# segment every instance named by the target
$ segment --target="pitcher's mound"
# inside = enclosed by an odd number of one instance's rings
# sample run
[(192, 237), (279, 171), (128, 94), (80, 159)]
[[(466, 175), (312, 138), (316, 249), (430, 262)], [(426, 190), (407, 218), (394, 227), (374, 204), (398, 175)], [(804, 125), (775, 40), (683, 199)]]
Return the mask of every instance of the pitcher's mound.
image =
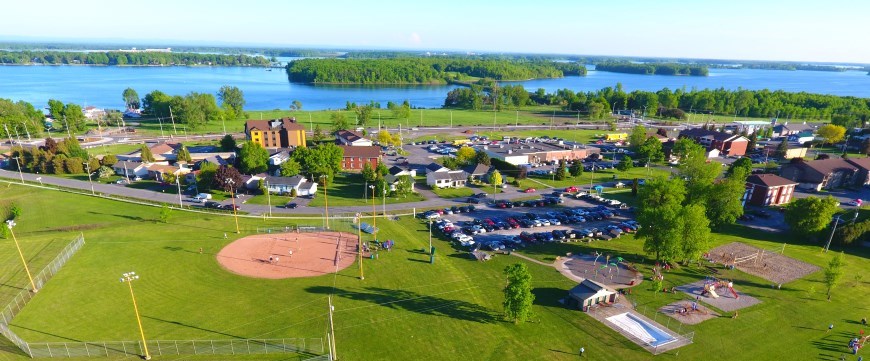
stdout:
[(250, 236), (239, 239), (224, 247), (216, 256), (220, 265), (231, 272), (241, 275), (258, 278), (276, 279), (319, 276), (336, 272), (353, 264), (357, 255), (358, 236), (349, 233), (335, 232), (307, 232), (303, 233), (276, 233)]

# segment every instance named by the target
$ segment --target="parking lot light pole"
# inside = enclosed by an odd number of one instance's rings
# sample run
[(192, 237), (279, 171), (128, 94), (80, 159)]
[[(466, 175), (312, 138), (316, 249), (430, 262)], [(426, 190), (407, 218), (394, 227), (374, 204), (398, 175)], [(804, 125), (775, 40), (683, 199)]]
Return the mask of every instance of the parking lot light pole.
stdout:
[(376, 218), (377, 214), (376, 215), (375, 196), (375, 189), (376, 189), (374, 185), (369, 186), (372, 191), (372, 210), (373, 230), (373, 236), (375, 236), (377, 232), (376, 222)]
[(16, 162), (20, 178), (22, 184), (24, 184), (23, 174), (22, 171), (20, 163), (20, 157), (12, 157)]
[(235, 185), (235, 181), (230, 178), (226, 178), (226, 183), (230, 185), (231, 198), (232, 202), (233, 211), (235, 222), (236, 229), (236, 233), (239, 234), (240, 232), (238, 220), (238, 214), (235, 202), (235, 191), (234, 193)]
[(38, 288), (37, 288), (30, 272), (29, 268), (18, 243), (12, 228), (17, 224), (12, 219), (6, 221), (6, 225), (11, 235), (25, 270), (31, 285), (31, 292), (36, 293), (38, 292)]
[(182, 192), (181, 193), (180, 182), (180, 177), (176, 177), (177, 190), (179, 199), (179, 207), (182, 208), (183, 208)]
[(429, 218), (429, 247), (428, 251), (429, 251), (431, 255), (432, 245), (432, 230), (431, 228), (432, 224), (432, 220), (433, 219)]
[(269, 215), (269, 217), (272, 217), (272, 213), (271, 198), (270, 196), (271, 194), (269, 190), (269, 182), (267, 181), (265, 181), (266, 189), (267, 200)]
[(826, 253), (827, 253), (833, 237), (836, 230), (840, 222), (841, 217), (839, 214), (836, 218), (836, 222), (833, 227), (829, 238), (825, 246), (824, 251)]
[(132, 281), (138, 280), (139, 276), (134, 273), (136, 272), (129, 272), (123, 274), (120, 280), (123, 283), (127, 283), (129, 287), (130, 292), (136, 318), (142, 342), (142, 346), (144, 354), (143, 359), (150, 361), (151, 357), (147, 347), (147, 342), (145, 338), (144, 331), (142, 326), (141, 319), (139, 314), (138, 307), (133, 290), (132, 285)]

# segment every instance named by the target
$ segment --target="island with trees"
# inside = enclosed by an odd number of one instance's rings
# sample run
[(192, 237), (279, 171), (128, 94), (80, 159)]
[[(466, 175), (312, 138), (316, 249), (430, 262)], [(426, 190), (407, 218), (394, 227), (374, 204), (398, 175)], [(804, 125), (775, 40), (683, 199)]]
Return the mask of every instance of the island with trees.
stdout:
[(500, 81), (521, 80), (562, 77), (566, 75), (585, 75), (586, 69), (583, 65), (576, 63), (563, 63), (548, 61), (528, 61), (496, 60), (450, 57), (432, 57), (428, 58), (341, 59), (304, 59), (291, 62), (286, 67), (288, 78), (291, 82), (323, 84), (431, 84), (464, 83), (472, 82), (482, 78), (488, 78)]
[(708, 67), (705, 65), (687, 64), (671, 63), (642, 63), (620, 62), (602, 62), (596, 64), (596, 70), (601, 71), (621, 73), (651, 75), (674, 75), (697, 76), (708, 76)]
[(0, 64), (5, 65), (95, 65), (118, 66), (247, 66), (266, 67), (271, 65), (270, 60), (262, 56), (214, 54), (192, 53), (181, 53), (157, 51), (93, 51), (89, 52), (73, 51), (27, 50), (21, 51), (5, 51), (0, 51)]

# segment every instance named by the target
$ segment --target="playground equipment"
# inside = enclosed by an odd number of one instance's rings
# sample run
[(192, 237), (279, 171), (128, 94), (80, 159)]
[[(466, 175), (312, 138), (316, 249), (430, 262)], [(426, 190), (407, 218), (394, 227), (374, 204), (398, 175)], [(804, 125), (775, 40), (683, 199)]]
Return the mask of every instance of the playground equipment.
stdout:
[(715, 291), (715, 285), (710, 283), (705, 283), (704, 287), (704, 291), (711, 297), (715, 299), (720, 297), (719, 296)]
[(716, 288), (725, 288), (733, 295), (735, 299), (739, 299), (739, 295), (733, 288), (733, 282), (731, 281), (720, 280), (716, 278), (712, 277), (708, 277), (705, 281), (704, 286), (704, 292), (701, 294), (709, 294), (713, 298), (718, 298), (719, 296), (716, 292)]

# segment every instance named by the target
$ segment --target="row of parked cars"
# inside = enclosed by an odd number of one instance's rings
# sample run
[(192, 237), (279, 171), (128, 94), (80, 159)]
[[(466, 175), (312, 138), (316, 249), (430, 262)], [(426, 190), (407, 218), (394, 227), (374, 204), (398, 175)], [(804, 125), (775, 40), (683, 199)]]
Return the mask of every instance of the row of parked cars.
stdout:
[(428, 211), (418, 214), (418, 217), (425, 219), (437, 219), (444, 215), (466, 213), (474, 212), (476, 210), (476, 206), (470, 205), (468, 206), (453, 206), (448, 208), (432, 210)]
[(564, 201), (558, 198), (545, 196), (540, 199), (535, 200), (517, 201), (501, 200), (491, 203), (490, 206), (494, 208), (499, 208), (503, 209), (508, 208), (523, 207), (527, 207), (532, 208), (549, 206), (563, 203)]
[(234, 211), (234, 209), (236, 210), (240, 210), (240, 207), (229, 204), (224, 205), (214, 201), (207, 201), (203, 204), (205, 208)]

